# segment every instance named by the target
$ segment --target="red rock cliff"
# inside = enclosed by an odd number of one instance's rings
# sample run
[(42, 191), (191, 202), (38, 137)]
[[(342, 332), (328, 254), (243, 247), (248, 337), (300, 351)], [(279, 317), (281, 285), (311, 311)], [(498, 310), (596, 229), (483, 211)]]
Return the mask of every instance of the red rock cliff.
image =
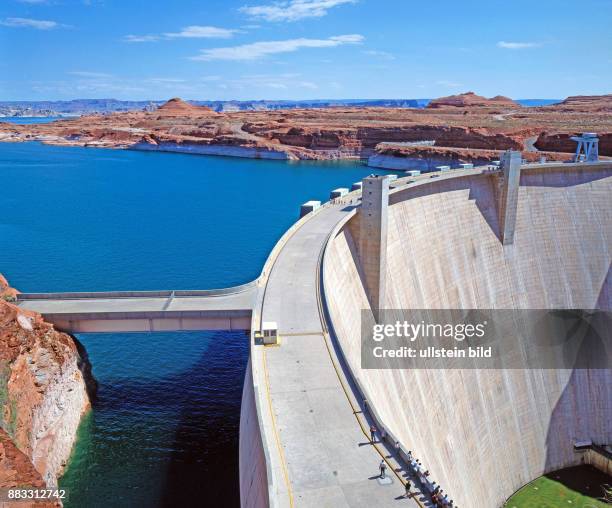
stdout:
[(594, 112), (612, 112), (612, 94), (606, 94), (608, 95), (594, 96), (571, 96), (567, 98), (560, 103), (545, 107), (541, 109), (564, 111), (567, 112), (572, 112), (576, 111), (581, 112), (587, 111)]
[[(580, 135), (580, 132), (570, 133), (546, 132), (542, 132), (538, 137), (535, 143), (535, 147), (539, 150), (546, 151), (569, 152), (574, 152), (578, 143), (571, 140), (571, 137), (575, 135)], [(612, 133), (598, 133), (599, 143), (599, 155), (604, 156), (612, 156)]]
[[(42, 489), (46, 487), (41, 475), (34, 467), (29, 458), (15, 446), (15, 444), (4, 430), (0, 429), (0, 487), (5, 488), (23, 488), (25, 487)], [(13, 506), (16, 508), (54, 508), (63, 506), (60, 502), (39, 502), (33, 503), (21, 502), (5, 503), (1, 506)]]
[(22, 310), (11, 302), (15, 296), (5, 280), (0, 274), (0, 426), (3, 432), (0, 436), (4, 438), (0, 458), (0, 486), (11, 486), (16, 480), (30, 485), (36, 476), (11, 449), (7, 436), (16, 449), (26, 457), (44, 484), (50, 487), (54, 487), (66, 464), (72, 448), (81, 416), (90, 406), (84, 373), (88, 374), (87, 366), (73, 338), (57, 331), (38, 314)]

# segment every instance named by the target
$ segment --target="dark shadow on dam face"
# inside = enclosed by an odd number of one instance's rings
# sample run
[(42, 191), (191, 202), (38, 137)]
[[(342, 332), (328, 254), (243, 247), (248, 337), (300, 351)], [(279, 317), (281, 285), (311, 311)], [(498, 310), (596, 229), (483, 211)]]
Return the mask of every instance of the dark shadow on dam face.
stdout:
[[(612, 425), (607, 416), (612, 413), (612, 365), (608, 363), (607, 368), (588, 369), (583, 367), (593, 364), (603, 366), (597, 358), (602, 356), (609, 358), (612, 353), (610, 349), (612, 342), (612, 327), (600, 327), (595, 330), (588, 329), (575, 356), (575, 363), (568, 381), (551, 414), (546, 439), (546, 449), (545, 472), (555, 471), (570, 466), (580, 464), (583, 455), (574, 451), (574, 442), (579, 441), (589, 441), (597, 445), (612, 445)], [(599, 293), (597, 308), (608, 311), (612, 310), (612, 272), (609, 268)]]

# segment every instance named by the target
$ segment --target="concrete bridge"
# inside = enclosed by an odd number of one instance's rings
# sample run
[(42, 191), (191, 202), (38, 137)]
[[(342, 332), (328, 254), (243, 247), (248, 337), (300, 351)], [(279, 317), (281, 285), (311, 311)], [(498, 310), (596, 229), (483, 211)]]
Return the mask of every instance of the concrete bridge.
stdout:
[(253, 304), (258, 290), (258, 281), (256, 280), (244, 285), (216, 290), (189, 291), (185, 290), (169, 291), (134, 291), (75, 293), (23, 293), (18, 295), (18, 303), (20, 307), (40, 313), (49, 322), (53, 323), (57, 329), (70, 333), (123, 332), (151, 332), (197, 330), (250, 330)]

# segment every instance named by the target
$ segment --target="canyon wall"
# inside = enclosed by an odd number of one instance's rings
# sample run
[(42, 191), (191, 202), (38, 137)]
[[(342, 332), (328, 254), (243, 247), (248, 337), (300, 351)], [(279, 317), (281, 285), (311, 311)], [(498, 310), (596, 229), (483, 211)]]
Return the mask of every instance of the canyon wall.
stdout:
[[(73, 338), (57, 331), (38, 314), (21, 310), (11, 302), (15, 291), (9, 289), (5, 279), (0, 274), (0, 427), (4, 430), (5, 445), (10, 447), (6, 440), (7, 436), (17, 449), (27, 457), (45, 485), (52, 487), (56, 486), (72, 450), (81, 416), (90, 406), (90, 400), (86, 386), (86, 380), (90, 375), (86, 359)], [(15, 480), (15, 473), (4, 463), (0, 462), (0, 486), (6, 485)], [(27, 485), (30, 480), (30, 473), (20, 479)]]
[[(324, 260), (324, 289), (334, 332), (352, 371), (385, 426), (419, 459), (460, 508), (493, 508), (500, 505), (521, 486), (544, 473), (579, 463), (583, 457), (572, 448), (575, 441), (590, 440), (599, 444), (612, 444), (612, 371), (567, 369), (495, 370), (459, 369), (361, 370), (361, 310), (370, 308), (363, 284), (357, 247), (359, 230), (357, 215), (330, 241)], [(514, 244), (505, 247), (500, 244), (496, 197), (497, 176), (490, 174), (457, 177), (405, 188), (391, 194), (389, 211), (386, 308), (444, 308), (596, 308), (612, 310), (612, 209), (609, 202), (612, 189), (612, 165), (595, 169), (552, 168), (523, 170), (519, 191), (519, 203)]]
[[(534, 145), (538, 150), (545, 151), (567, 152), (571, 153), (575, 152), (577, 144), (576, 142), (571, 140), (570, 138), (578, 133), (573, 134), (567, 133), (543, 132), (538, 137)], [(605, 156), (612, 156), (612, 133), (598, 133), (599, 141), (599, 154)]]
[(526, 137), (525, 132), (512, 135), (490, 132), (485, 129), (439, 125), (412, 125), (387, 127), (381, 126), (330, 129), (323, 129), (315, 127), (292, 127), (284, 132), (280, 130), (269, 133), (270, 138), (277, 140), (284, 145), (297, 146), (314, 150), (339, 148), (346, 149), (373, 149), (378, 144), (384, 142), (413, 142), (427, 140), (435, 141), (437, 145), (448, 147), (468, 147), (478, 149), (493, 149), (497, 150), (516, 149), (521, 150), (523, 147), (522, 138)]

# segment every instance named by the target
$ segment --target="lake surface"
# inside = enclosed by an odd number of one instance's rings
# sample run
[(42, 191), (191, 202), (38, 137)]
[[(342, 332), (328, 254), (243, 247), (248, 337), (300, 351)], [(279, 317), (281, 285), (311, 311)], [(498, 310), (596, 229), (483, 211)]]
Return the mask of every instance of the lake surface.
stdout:
[[(285, 162), (116, 150), (47, 146), (35, 143), (0, 143), (0, 272), (20, 291), (54, 291), (202, 289), (241, 284), (257, 277), (268, 254), (280, 236), (298, 217), (300, 204), (310, 199), (326, 200), (331, 189), (348, 186), (376, 170), (355, 163)], [(238, 506), (238, 432), (242, 383), (248, 355), (248, 340), (242, 332), (183, 332), (148, 334), (83, 334), (78, 337), (87, 349), (99, 387), (93, 410), (82, 422), (76, 447), (60, 486), (69, 490), (65, 507), (130, 506)]]
[(39, 124), (48, 123), (57, 120), (71, 118), (69, 117), (0, 117), (0, 122), (6, 122), (16, 124)]

